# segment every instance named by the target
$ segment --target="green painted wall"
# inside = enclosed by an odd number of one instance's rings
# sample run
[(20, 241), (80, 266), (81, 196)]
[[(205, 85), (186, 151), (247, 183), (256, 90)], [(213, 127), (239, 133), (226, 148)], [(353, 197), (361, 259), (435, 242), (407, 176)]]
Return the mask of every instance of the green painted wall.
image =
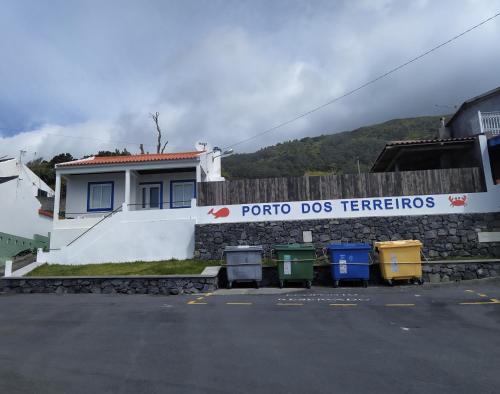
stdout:
[(48, 248), (49, 244), (49, 238), (41, 235), (35, 234), (33, 239), (26, 238), (0, 232), (0, 265), (4, 265), (5, 261), (10, 259), (18, 253), (22, 251), (27, 249)]

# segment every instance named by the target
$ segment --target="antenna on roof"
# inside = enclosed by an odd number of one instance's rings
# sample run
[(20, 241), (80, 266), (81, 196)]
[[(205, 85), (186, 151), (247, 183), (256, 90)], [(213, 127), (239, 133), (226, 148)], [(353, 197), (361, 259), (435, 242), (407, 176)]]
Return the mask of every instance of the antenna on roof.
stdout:
[(209, 143), (205, 142), (198, 141), (195, 145), (195, 149), (198, 151), (206, 151), (206, 147), (208, 144)]
[(19, 164), (22, 164), (22, 159), (23, 155), (24, 155), (28, 152), (25, 150), (20, 150), (19, 153), (20, 151), (19, 158)]

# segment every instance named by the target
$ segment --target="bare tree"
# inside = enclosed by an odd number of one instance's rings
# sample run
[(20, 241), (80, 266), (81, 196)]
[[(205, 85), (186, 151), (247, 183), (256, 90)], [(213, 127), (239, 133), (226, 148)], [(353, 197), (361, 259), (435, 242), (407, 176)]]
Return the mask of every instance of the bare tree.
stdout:
[(159, 112), (155, 112), (154, 114), (150, 113), (151, 118), (152, 118), (155, 123), (158, 135), (157, 146), (157, 153), (164, 153), (165, 148), (168, 143), (168, 141), (166, 141), (162, 147), (161, 143), (162, 137), (162, 133), (160, 128), (158, 118), (159, 120)]

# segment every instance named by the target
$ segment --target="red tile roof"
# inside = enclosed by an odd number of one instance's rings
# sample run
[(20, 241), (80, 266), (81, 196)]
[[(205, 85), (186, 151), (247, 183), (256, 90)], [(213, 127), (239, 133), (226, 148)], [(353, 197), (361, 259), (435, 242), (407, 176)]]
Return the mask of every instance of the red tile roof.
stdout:
[(39, 215), (48, 217), (52, 219), (53, 217), (53, 211), (49, 211), (41, 209), (38, 210)]
[(96, 156), (78, 160), (58, 164), (57, 167), (78, 166), (109, 165), (111, 164), (132, 163), (150, 162), (157, 161), (186, 160), (190, 160), (198, 158), (202, 151), (193, 151), (191, 152), (168, 153), (158, 154), (144, 154), (120, 156)]

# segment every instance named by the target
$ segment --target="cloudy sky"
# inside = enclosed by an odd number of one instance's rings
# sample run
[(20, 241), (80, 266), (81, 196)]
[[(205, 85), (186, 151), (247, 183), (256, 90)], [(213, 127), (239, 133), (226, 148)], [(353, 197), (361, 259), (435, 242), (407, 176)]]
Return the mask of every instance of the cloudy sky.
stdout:
[[(242, 1), (204, 0), (105, 0), (48, 0), (44, 1), (0, 0), (0, 154), (18, 155), (20, 149), (26, 150), (27, 159), (64, 152), (79, 156), (106, 149), (125, 148), (138, 153), (138, 143), (144, 143), (147, 150), (154, 151), (155, 133), (149, 112), (160, 111), (160, 124), (169, 139), (168, 151), (192, 150), (198, 140), (225, 147), (276, 125), (348, 91), (459, 33), (500, 11), (500, 0), (324, 0), (252, 0)], [(394, 118), (445, 113), (468, 98), (500, 85), (500, 17), (438, 51), (373, 85), (308, 117), (238, 147), (238, 152), (249, 151), (285, 140), (346, 130)]]

